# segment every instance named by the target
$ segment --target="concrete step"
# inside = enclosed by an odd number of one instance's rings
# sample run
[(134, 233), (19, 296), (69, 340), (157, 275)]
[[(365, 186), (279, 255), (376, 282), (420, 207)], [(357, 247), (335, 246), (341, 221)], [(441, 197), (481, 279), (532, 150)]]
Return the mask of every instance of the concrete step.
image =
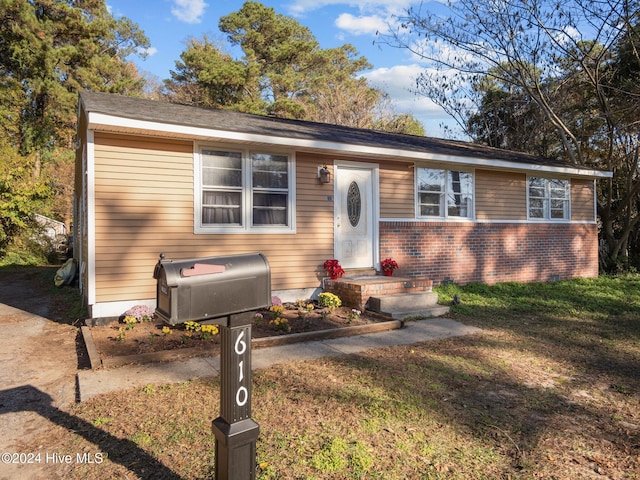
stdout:
[(438, 297), (437, 293), (430, 291), (424, 292), (400, 293), (387, 295), (375, 296), (370, 297), (367, 306), (368, 310), (399, 320), (402, 320), (408, 317), (427, 318), (444, 315), (449, 312), (449, 306), (438, 305)]
[(438, 297), (437, 293), (429, 291), (430, 292), (423, 292), (401, 293), (387, 295), (375, 296), (370, 297), (368, 303), (368, 309), (376, 312), (403, 311), (426, 309), (434, 307), (438, 305)]
[(377, 273), (375, 269), (371, 267), (367, 268), (349, 268), (345, 269), (344, 277), (347, 278), (355, 277), (356, 278), (361, 277), (376, 276)]
[(394, 319), (395, 320), (404, 320), (408, 318), (413, 318), (418, 319), (436, 317), (445, 315), (450, 311), (448, 306), (439, 305), (430, 308), (416, 309), (398, 311), (380, 312), (380, 314)]

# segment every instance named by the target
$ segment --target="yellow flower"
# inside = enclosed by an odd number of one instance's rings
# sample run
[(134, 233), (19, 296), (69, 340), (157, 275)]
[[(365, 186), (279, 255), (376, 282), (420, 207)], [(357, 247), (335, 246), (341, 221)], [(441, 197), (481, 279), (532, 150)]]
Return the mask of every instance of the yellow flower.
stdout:
[(162, 333), (166, 335), (171, 334), (172, 332), (171, 328), (167, 326), (164, 326), (162, 329)]
[(210, 333), (211, 335), (215, 335), (219, 333), (218, 326), (216, 325), (202, 325), (201, 328), (202, 333)]
[(199, 332), (201, 329), (201, 325), (197, 322), (192, 321), (188, 321), (184, 323), (185, 329), (188, 331)]
[(285, 310), (284, 306), (280, 305), (272, 305), (269, 310), (273, 313), (277, 315), (281, 313)]

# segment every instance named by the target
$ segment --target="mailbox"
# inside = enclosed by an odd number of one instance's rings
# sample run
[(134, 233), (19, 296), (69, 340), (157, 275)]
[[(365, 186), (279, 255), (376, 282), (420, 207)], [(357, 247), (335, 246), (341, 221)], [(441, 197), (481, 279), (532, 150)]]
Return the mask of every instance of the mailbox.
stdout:
[(157, 301), (156, 314), (166, 322), (172, 325), (189, 321), (201, 321), (224, 324), (228, 316), (269, 307), (271, 302), (270, 266), (264, 255), (257, 253), (251, 254), (211, 257), (183, 260), (165, 259), (162, 253), (154, 271), (154, 277), (157, 281)]

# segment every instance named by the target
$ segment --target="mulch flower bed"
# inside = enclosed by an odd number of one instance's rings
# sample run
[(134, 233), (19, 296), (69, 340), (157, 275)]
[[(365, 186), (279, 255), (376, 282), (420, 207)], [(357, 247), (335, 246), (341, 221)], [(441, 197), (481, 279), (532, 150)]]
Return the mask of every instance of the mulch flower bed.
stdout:
[[(114, 366), (127, 363), (143, 363), (150, 361), (219, 354), (220, 338), (216, 326), (200, 325), (193, 322), (170, 326), (155, 318), (148, 321), (132, 322), (130, 316), (128, 321), (113, 322), (102, 326), (84, 327), (85, 343), (92, 343), (94, 354), (99, 355), (102, 366)], [(360, 312), (350, 307), (321, 308), (314, 302), (303, 303), (299, 302), (273, 306), (268, 310), (257, 311), (252, 324), (252, 337), (254, 341), (254, 347), (288, 342), (286, 337), (300, 341), (311, 338), (313, 332), (328, 332), (327, 336), (332, 336), (339, 329), (353, 328), (355, 334), (367, 331), (356, 328), (385, 322), (387, 319)]]

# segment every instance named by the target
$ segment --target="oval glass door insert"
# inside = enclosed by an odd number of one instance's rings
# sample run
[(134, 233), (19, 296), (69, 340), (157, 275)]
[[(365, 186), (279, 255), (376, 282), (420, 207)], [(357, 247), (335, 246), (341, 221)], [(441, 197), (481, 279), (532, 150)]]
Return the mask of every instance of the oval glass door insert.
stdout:
[(348, 188), (347, 197), (347, 212), (350, 223), (352, 227), (356, 227), (359, 223), (361, 215), (361, 206), (362, 201), (359, 187), (355, 181), (352, 181)]

